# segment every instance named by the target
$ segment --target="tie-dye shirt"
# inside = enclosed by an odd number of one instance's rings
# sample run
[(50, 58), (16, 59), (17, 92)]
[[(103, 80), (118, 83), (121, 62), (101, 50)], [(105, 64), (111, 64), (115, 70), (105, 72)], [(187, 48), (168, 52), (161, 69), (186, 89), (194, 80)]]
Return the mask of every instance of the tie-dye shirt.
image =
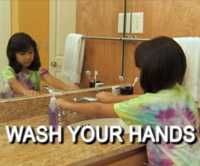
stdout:
[(48, 72), (49, 71), (44, 68), (40, 68), (40, 70), (39, 71), (35, 71), (29, 70), (27, 72), (23, 72), (15, 73), (14, 69), (12, 67), (8, 66), (2, 71), (2, 76), (3, 74), (4, 79), (9, 81), (11, 79), (15, 78), (27, 88), (31, 90), (36, 90), (36, 91), (40, 90), (40, 77), (43, 76), (48, 73)]
[[(160, 91), (156, 93), (147, 93), (138, 97), (124, 102), (118, 103), (114, 105), (114, 109), (117, 114), (121, 118), (129, 125), (149, 125), (153, 127), (158, 126), (165, 127), (163, 126), (177, 125), (181, 127), (188, 125), (192, 125), (198, 128), (198, 114), (197, 105), (194, 101), (189, 93), (185, 89), (183, 86), (177, 84), (173, 88)], [(200, 145), (198, 140), (195, 144), (190, 145), (185, 143), (177, 144), (169, 144), (163, 143), (159, 144), (155, 144), (148, 140), (147, 145), (147, 150), (149, 165), (156, 166), (172, 166), (170, 165), (179, 166), (200, 166)]]

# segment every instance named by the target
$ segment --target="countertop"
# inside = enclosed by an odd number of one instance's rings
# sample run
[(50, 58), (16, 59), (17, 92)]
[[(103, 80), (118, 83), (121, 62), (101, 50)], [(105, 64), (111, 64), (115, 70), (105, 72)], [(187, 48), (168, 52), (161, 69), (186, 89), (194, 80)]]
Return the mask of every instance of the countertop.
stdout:
[(31, 118), (20, 120), (15, 120), (3, 123), (0, 123), (0, 165), (11, 166), (30, 166), (28, 165), (35, 166), (57, 166), (80, 165), (96, 165), (97, 162), (103, 160), (109, 160), (109, 158), (117, 157), (119, 155), (127, 152), (145, 148), (144, 145), (132, 144), (127, 141), (123, 144), (118, 143), (112, 144), (103, 144), (95, 143), (90, 145), (86, 144), (82, 141), (80, 141), (76, 144), (71, 143), (71, 134), (65, 131), (65, 138), (63, 144), (35, 144), (31, 143), (25, 144), (17, 144), (19, 143), (10, 144), (6, 134), (5, 125), (22, 125), (26, 126), (30, 125), (36, 127), (39, 125), (48, 125), (48, 115), (39, 115)]

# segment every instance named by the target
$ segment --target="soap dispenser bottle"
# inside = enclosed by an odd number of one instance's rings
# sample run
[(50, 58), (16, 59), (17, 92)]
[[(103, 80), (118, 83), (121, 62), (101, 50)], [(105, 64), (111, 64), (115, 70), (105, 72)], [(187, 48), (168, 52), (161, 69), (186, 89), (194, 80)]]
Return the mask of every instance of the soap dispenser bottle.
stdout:
[(56, 99), (55, 96), (53, 96), (50, 98), (49, 109), (48, 107), (49, 120), (49, 124), (55, 129), (57, 128), (58, 124), (58, 107), (56, 103)]
[(58, 126), (58, 125), (62, 126), (66, 123), (64, 123), (65, 121), (64, 116), (65, 118), (65, 112), (61, 109), (60, 108), (57, 104), (56, 101), (56, 99), (53, 89), (49, 88), (50, 87), (45, 87), (47, 90), (51, 95), (48, 111), (49, 117), (49, 124), (55, 128), (55, 130)]

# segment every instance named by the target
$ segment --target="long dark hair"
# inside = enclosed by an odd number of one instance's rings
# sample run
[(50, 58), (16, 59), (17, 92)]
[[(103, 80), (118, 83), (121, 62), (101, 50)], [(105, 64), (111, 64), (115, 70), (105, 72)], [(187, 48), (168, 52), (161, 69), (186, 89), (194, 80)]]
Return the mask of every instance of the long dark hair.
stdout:
[(33, 48), (34, 53), (34, 57), (33, 61), (29, 67), (28, 68), (28, 69), (36, 71), (39, 70), (40, 66), (41, 66), (39, 54), (36, 42), (32, 39), (32, 37), (25, 33), (21, 32), (20, 32), (12, 35), (8, 42), (7, 49), (7, 55), (9, 63), (9, 65), (13, 68), (16, 73), (18, 73), (22, 70), (22, 66), (21, 64), (17, 62), (16, 55), (16, 53), (21, 52), (26, 52), (32, 48)]
[(141, 85), (145, 92), (152, 92), (154, 93), (160, 90), (169, 88), (173, 86), (177, 83), (182, 84), (186, 69), (186, 57), (182, 49), (177, 42), (176, 42), (171, 38), (163, 36), (147, 41), (144, 42), (139, 45), (138, 46), (135, 51), (135, 60), (136, 66), (140, 68), (141, 72), (140, 77), (140, 81)]

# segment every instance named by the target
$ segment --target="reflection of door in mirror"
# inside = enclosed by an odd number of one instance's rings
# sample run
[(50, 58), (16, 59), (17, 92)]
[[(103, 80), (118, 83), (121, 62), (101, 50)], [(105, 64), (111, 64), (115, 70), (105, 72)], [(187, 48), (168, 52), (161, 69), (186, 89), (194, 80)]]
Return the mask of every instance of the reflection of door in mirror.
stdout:
[(49, 46), (50, 44), (49, 51), (49, 69), (52, 74), (58, 78), (62, 80), (63, 79), (61, 73), (63, 60), (64, 54), (65, 39), (68, 34), (76, 31), (76, 0), (54, 0), (50, 1), (49, 17), (50, 21), (49, 32), (50, 30), (49, 37), (50, 41)]
[(10, 31), (11, 33), (10, 27), (11, 29), (10, 18), (10, 0), (5, 0), (7, 1), (0, 1), (0, 26), (1, 24), (0, 37), (1, 38), (0, 41), (0, 70), (6, 66), (7, 65), (6, 48), (8, 39), (10, 36)]
[(24, 32), (30, 34), (37, 42), (39, 48), (41, 61), (42, 61), (42, 66), (47, 67), (48, 67), (48, 59), (49, 49), (48, 51), (49, 45), (49, 0), (35, 1), (37, 0), (13, 0), (15, 1), (11, 1), (11, 5), (12, 21), (12, 33), (19, 32)]

